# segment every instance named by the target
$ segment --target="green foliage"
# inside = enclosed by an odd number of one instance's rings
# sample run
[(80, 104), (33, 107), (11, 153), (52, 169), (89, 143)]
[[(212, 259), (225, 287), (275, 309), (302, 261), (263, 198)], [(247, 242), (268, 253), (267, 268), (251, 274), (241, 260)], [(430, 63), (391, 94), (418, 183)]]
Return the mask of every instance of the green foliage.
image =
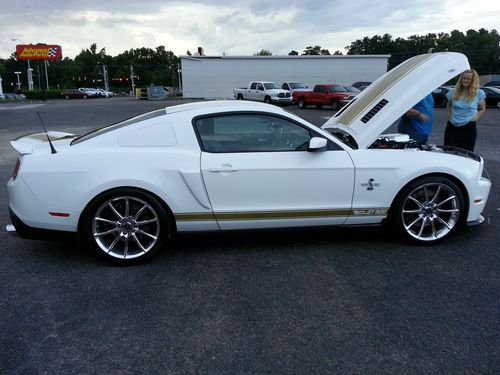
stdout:
[[(35, 90), (31, 91), (24, 91), (23, 94), (25, 94), (27, 99), (34, 100), (40, 100), (44, 99), (43, 93), (42, 90)], [(46, 90), (46, 98), (49, 99), (60, 99), (61, 97), (61, 90), (53, 89), (49, 89), (51, 90)]]
[(264, 49), (261, 49), (260, 51), (255, 54), (255, 56), (272, 56), (272, 52), (268, 50)]
[(289, 52), (288, 55), (291, 56), (295, 56), (299, 54), (297, 51), (293, 50)]
[(425, 53), (432, 49), (436, 52), (445, 51), (461, 52), (467, 56), (472, 67), (477, 70), (480, 74), (488, 74), (500, 72), (500, 36), (496, 30), (489, 31), (482, 28), (478, 30), (468, 30), (465, 34), (455, 29), (449, 33), (430, 33), (422, 36), (418, 35), (414, 35), (410, 36), (406, 39), (400, 38), (393, 39), (391, 35), (385, 34), (382, 36), (377, 35), (356, 40), (346, 47), (348, 55), (361, 54), (391, 54), (389, 65), (390, 69), (409, 58), (415, 55)]
[[(133, 66), (135, 87), (144, 87), (152, 84), (167, 86), (178, 86), (178, 79), (177, 68), (179, 60), (172, 51), (167, 51), (164, 46), (159, 46), (154, 49), (148, 48), (141, 48), (128, 50), (114, 57), (107, 54), (105, 48), (99, 49), (95, 43), (88, 48), (81, 50), (74, 60), (67, 57), (60, 61), (50, 61), (48, 67), (49, 87), (61, 90), (70, 88), (87, 87), (104, 87), (103, 74), (103, 65), (107, 66), (110, 88), (117, 91), (129, 91), (131, 87), (131, 66)], [(17, 60), (13, 53), (8, 59), (0, 59), (0, 74), (2, 75), (4, 91), (13, 91), (17, 78), (13, 72), (20, 71), (21, 89), (27, 89), (27, 61)], [(33, 80), (35, 88), (40, 87), (45, 74), (44, 65), (38, 61), (31, 61), (31, 67), (33, 71)]]
[(330, 55), (330, 53), (328, 49), (322, 49), (321, 46), (315, 45), (317, 46), (312, 47), (312, 46), (305, 47), (307, 48), (303, 51), (302, 55)]

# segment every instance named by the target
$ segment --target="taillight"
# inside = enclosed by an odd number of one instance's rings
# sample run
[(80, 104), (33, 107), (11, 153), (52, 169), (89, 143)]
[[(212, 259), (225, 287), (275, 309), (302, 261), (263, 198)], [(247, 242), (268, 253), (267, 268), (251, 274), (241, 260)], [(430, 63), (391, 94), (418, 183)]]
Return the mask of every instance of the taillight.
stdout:
[(20, 158), (17, 158), (14, 170), (12, 175), (12, 179), (15, 180), (16, 178), (17, 177), (21, 162)]

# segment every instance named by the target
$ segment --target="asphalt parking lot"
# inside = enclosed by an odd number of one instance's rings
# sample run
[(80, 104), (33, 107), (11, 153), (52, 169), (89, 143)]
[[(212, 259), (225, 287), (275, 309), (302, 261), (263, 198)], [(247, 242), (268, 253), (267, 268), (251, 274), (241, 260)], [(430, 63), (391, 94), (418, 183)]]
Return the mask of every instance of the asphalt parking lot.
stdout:
[[(313, 373), (384, 374), (496, 374), (500, 372), (500, 272), (499, 235), (500, 203), (500, 109), (489, 108), (478, 125), (477, 152), (483, 155), (493, 183), (483, 225), (464, 229), (437, 246), (421, 247), (399, 243), (390, 233), (379, 228), (316, 229), (272, 232), (265, 231), (179, 236), (169, 248), (144, 265), (126, 268), (111, 267), (93, 254), (77, 247), (74, 242), (28, 241), (8, 236), (2, 227), (9, 222), (6, 184), (14, 166), (16, 154), (8, 142), (20, 135), (41, 130), (36, 111), (40, 113), (47, 129), (81, 133), (152, 109), (183, 102), (179, 99), (162, 102), (137, 101), (130, 98), (57, 101), (25, 104), (0, 104), (0, 245), (3, 260), (0, 265), (0, 374), (7, 374), (206, 374), (309, 374)], [(325, 122), (332, 111), (289, 107), (291, 111), (317, 125)], [(436, 108), (435, 124), (429, 143), (442, 143), (446, 116), (445, 109)]]

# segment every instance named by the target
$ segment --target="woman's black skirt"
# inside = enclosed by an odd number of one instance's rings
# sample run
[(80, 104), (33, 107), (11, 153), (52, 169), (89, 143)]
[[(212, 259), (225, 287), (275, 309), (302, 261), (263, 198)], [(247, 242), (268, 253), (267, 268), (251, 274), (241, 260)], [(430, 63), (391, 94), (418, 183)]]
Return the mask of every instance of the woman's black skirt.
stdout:
[(444, 136), (444, 146), (453, 146), (472, 151), (474, 150), (474, 148), (477, 136), (476, 123), (475, 121), (471, 121), (464, 125), (459, 127), (452, 125), (450, 121), (448, 121)]

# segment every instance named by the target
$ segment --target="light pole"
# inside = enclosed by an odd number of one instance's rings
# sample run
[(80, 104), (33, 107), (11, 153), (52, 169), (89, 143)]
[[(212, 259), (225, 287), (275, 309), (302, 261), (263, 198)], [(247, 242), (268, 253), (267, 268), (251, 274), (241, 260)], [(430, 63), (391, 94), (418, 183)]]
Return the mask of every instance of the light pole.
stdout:
[(21, 72), (16, 71), (16, 72), (13, 73), (17, 75), (17, 82), (18, 90), (20, 90), (21, 85), (19, 75), (20, 77)]
[[(33, 84), (32, 73), (33, 69), (31, 69), (30, 64), (30, 60), (27, 60), (28, 67), (27, 72), (28, 86), (28, 90), (31, 91), (33, 90)], [(12, 41), (18, 41), (22, 43), (22, 44), (26, 44), (24, 42), (19, 39), (15, 38), (11, 38)]]

